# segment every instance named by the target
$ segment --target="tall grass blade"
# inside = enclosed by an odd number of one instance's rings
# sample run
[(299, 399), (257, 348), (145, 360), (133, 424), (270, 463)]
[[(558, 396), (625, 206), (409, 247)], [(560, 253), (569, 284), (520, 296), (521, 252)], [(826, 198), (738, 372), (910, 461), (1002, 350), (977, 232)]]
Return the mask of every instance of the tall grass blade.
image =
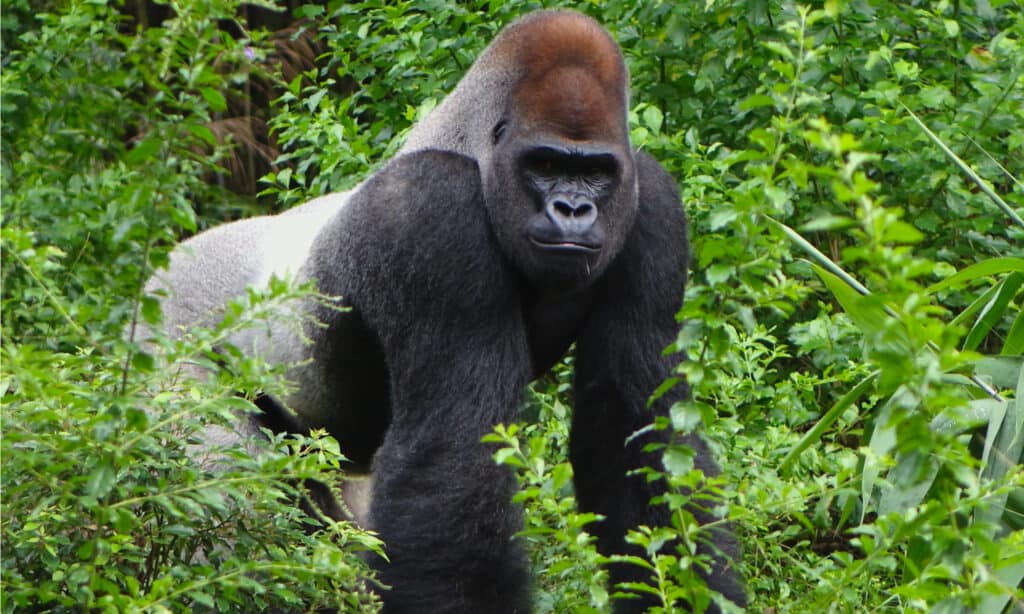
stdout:
[(958, 156), (936, 135), (926, 125), (906, 104), (900, 103), (903, 108), (932, 141), (938, 145), (946, 155), (958, 165), (964, 173), (968, 175), (975, 184), (1015, 223), (1024, 229), (1024, 220), (997, 194), (989, 187), (988, 183)]

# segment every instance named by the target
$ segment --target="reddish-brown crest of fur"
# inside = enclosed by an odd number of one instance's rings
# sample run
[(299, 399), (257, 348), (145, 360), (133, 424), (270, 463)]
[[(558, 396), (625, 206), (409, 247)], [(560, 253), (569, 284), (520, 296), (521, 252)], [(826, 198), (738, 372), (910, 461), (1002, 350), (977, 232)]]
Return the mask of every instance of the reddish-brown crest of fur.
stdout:
[(597, 140), (618, 141), (625, 138), (626, 70), (618, 46), (602, 27), (592, 20), (579, 14), (558, 12), (545, 14), (521, 24), (499, 47), (499, 52), (514, 57), (515, 66), (524, 67), (524, 73), (512, 91), (512, 101), (518, 116), (525, 121), (527, 129), (550, 132), (572, 140), (585, 141)]

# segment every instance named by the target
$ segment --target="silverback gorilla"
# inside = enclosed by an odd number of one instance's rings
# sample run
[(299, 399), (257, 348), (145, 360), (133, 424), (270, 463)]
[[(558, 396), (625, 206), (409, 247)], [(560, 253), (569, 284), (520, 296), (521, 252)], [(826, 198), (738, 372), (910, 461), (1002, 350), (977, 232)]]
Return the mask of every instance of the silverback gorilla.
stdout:
[[(603, 553), (630, 552), (623, 535), (633, 526), (668, 524), (667, 510), (649, 501), (666, 487), (629, 472), (661, 461), (643, 447), (671, 436), (659, 431), (626, 440), (688, 392), (680, 385), (648, 407), (647, 398), (671, 374), (674, 361), (661, 353), (675, 338), (688, 265), (687, 225), (673, 181), (653, 158), (630, 147), (627, 122), (628, 76), (618, 45), (595, 21), (574, 12), (544, 11), (527, 15), (501, 32), (448, 97), (412, 130), (400, 155), (351, 192), (327, 195), (280, 215), (228, 223), (191, 238), (173, 252), (169, 268), (152, 279), (148, 290), (164, 292), (165, 324), (173, 330), (214, 322), (222, 304), (274, 275), (313, 279), (323, 293), (342, 297), (348, 312), (311, 303), (301, 308), (324, 324), (299, 334), (283, 326), (235, 340), (237, 346), (276, 363), (299, 364), (289, 372), (298, 390), (282, 399), (261, 398), (262, 415), (243, 417), (236, 432), (210, 434), (211, 444), (240, 443), (266, 425), (276, 429), (326, 428), (338, 441), (354, 472), (372, 473), (367, 514), (359, 519), (383, 537), (390, 562), (374, 559), (386, 612), (526, 613), (531, 610), (526, 561), (513, 535), (522, 527), (519, 511), (510, 502), (515, 480), (480, 439), (497, 424), (516, 420), (524, 387), (577, 343), (570, 453), (579, 507), (605, 518), (591, 526)], [(703, 574), (710, 586), (738, 605), (746, 603), (741, 581), (731, 566), (737, 543), (725, 528), (717, 528), (706, 550), (715, 563)], [(684, 440), (696, 450), (697, 465), (709, 475), (719, 472), (705, 443), (692, 435)], [(619, 564), (610, 571), (614, 582), (646, 579), (640, 569)], [(622, 599), (616, 611), (643, 611), (643, 599)], [(702, 523), (719, 520), (696, 506), (692, 511)]]

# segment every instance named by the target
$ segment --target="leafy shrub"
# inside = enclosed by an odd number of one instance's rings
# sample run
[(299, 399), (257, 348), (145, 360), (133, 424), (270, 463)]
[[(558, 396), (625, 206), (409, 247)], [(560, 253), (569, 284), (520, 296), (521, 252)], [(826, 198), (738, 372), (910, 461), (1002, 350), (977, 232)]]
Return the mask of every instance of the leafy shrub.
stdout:
[[(703, 429), (721, 453), (724, 481), (705, 485), (729, 510), (745, 544), (744, 569), (756, 611), (996, 611), (1024, 605), (1024, 472), (1021, 467), (1024, 246), (1024, 81), (1024, 16), (1010, 0), (895, 3), (827, 0), (811, 10), (783, 0), (723, 0), (700, 3), (577, 3), (609, 28), (623, 46), (633, 77), (632, 136), (675, 174), (691, 221), (694, 269), (675, 350), (694, 395), (660, 428)], [(246, 399), (275, 380), (260, 364), (234, 356), (232, 373), (210, 382), (187, 382), (122, 339), (126, 325), (159, 319), (156, 298), (139, 296), (142, 283), (179, 234), (353, 185), (396, 150), (405, 129), (437, 103), (502, 24), (543, 3), (406, 1), (311, 2), (288, 13), (256, 12), (234, 2), (173, 2), (162, 19), (144, 23), (101, 2), (38, 4), (7, 2), (3, 19), (3, 378), (3, 610), (92, 608), (105, 610), (327, 606), (372, 610), (358, 554), (376, 543), (344, 523), (308, 533), (295, 506), (298, 480), (327, 476), (339, 462), (333, 441), (322, 437), (276, 439), (257, 457), (233, 453), (231, 471), (211, 473), (188, 458), (190, 435), (252, 407)], [(565, 453), (572, 358), (535, 386), (526, 411), (534, 421), (497, 430), (498, 458), (518, 472), (541, 611), (603, 611), (610, 600), (586, 526), (593, 518), (575, 511)], [(677, 513), (671, 532), (685, 546), (633, 562), (658, 570), (654, 591), (671, 608), (709, 600), (687, 546), (702, 536)], [(227, 119), (250, 127), (265, 119), (273, 133), (265, 151), (280, 151), (258, 200), (233, 195), (222, 163), (264, 139), (223, 131)], [(242, 326), (303, 289), (279, 287), (232, 312)], [(666, 477), (680, 488), (704, 484), (686, 463), (686, 450), (667, 450)], [(321, 56), (287, 71), (275, 63), (286, 45), (314, 39)], [(223, 327), (171, 346), (172, 359), (203, 356)], [(251, 22), (269, 15), (288, 26), (273, 36)], [(632, 539), (652, 546), (669, 534), (639, 530)]]

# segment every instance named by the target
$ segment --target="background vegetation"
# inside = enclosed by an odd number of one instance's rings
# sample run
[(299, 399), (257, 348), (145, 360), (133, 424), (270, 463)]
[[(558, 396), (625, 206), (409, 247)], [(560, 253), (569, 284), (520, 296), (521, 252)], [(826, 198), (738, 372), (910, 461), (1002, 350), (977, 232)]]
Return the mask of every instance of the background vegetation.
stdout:
[[(782, 0), (710, 0), (703, 2), (566, 2), (604, 22), (623, 46), (633, 75), (632, 131), (635, 145), (653, 152), (677, 178), (692, 222), (693, 272), (675, 350), (694, 393), (660, 428), (705, 429), (726, 469), (721, 483), (708, 484), (731, 513), (745, 547), (744, 568), (755, 612), (877, 611), (990, 612), (1024, 608), (1024, 473), (1022, 465), (1024, 327), (1024, 14), (1013, 0), (916, 1), (831, 0), (804, 7)], [(179, 238), (226, 220), (278, 211), (316, 195), (352, 186), (395, 151), (405, 129), (444, 95), (503, 24), (542, 3), (420, 0), (247, 3), (232, 0), (6, 1), (2, 19), (2, 421), (2, 610), (172, 611), (320, 607), (372, 612), (359, 552), (380, 547), (374, 538), (341, 522), (304, 532), (295, 484), (329, 474), (338, 464), (337, 444), (322, 436), (278, 438), (255, 459), (236, 451), (237, 469), (212, 474), (190, 459), (188, 445), (200, 430), (251, 408), (254, 392), (282, 383), (265, 366), (231, 355), (216, 382), (189, 381), (184, 364), (213, 361), (211, 347), (236, 327), (255, 326), (280, 303), (309, 290), (282, 285), (238, 299), (223, 325), (166, 345), (170, 363), (159, 364), (124, 338), (123, 331), (160, 320), (157, 298), (141, 296), (142, 283)], [(534, 386), (523, 423), (498, 430), (496, 460), (515, 467), (520, 477), (541, 612), (605, 611), (610, 601), (583, 516), (575, 511), (565, 456), (572, 359)], [(679, 550), (632, 561), (653, 568), (665, 611), (712, 598), (693, 575), (696, 532), (679, 493), (660, 503), (676, 508), (674, 528), (633, 535), (652, 552), (670, 534), (682, 537)], [(699, 484), (686, 450), (665, 450), (667, 476), (678, 486)]]

